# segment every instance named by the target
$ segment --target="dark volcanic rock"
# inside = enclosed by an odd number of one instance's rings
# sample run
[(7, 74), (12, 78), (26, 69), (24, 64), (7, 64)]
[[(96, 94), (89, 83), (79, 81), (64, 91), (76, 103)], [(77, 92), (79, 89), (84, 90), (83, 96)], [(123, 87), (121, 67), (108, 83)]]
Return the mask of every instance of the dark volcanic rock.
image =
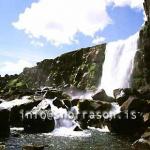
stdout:
[(25, 68), (23, 72), (18, 76), (30, 86), (28, 87), (37, 88), (41, 86), (51, 86), (56, 88), (60, 87), (61, 88), (69, 87), (73, 86), (80, 89), (96, 89), (98, 83), (97, 81), (101, 78), (102, 72), (102, 66), (104, 61), (106, 44), (101, 44), (103, 45), (98, 45), (93, 47), (85, 48), (71, 52), (61, 55), (61, 56), (54, 59), (48, 59), (44, 60), (41, 62), (37, 63), (37, 66), (30, 68)]
[(150, 129), (149, 127), (141, 137), (140, 139), (136, 141), (132, 144), (132, 148), (136, 149), (137, 150), (149, 150), (150, 148)]
[(31, 99), (31, 102), (22, 104), (23, 105), (15, 106), (13, 107), (10, 112), (10, 125), (14, 127), (22, 127), (23, 125), (23, 118), (26, 112), (32, 110), (33, 107), (37, 106), (40, 102), (41, 101), (32, 101)]
[[(53, 131), (55, 126), (55, 122), (53, 118), (49, 119), (48, 118), (44, 119), (43, 120), (39, 114), (35, 115), (37, 116), (31, 115), (27, 115), (24, 120), (24, 131), (30, 133), (42, 133), (49, 132)], [(31, 118), (29, 117), (32, 116)]]
[(134, 66), (133, 74), (132, 79), (132, 87), (138, 89), (145, 86), (150, 88), (150, 55), (150, 19), (149, 15), (150, 9), (150, 4), (149, 0), (145, 0), (144, 2), (144, 6), (147, 17), (147, 21), (146, 21), (144, 26), (141, 30), (139, 36), (138, 50), (135, 57)]
[(55, 124), (54, 118), (52, 116), (51, 108), (50, 104), (50, 100), (43, 100), (38, 106), (33, 108), (30, 112), (26, 113), (23, 121), (23, 124), (25, 132), (33, 133), (37, 133), (50, 132), (54, 130)]
[(10, 112), (8, 110), (1, 108), (0, 109), (0, 137), (5, 137), (9, 136), (10, 130), (9, 116)]
[(116, 100), (120, 106), (130, 97), (128, 96), (132, 96), (139, 97), (140, 99), (140, 94), (137, 90), (129, 88), (124, 88), (126, 89), (115, 89), (113, 92), (113, 94)]
[(77, 126), (74, 128), (74, 131), (83, 131), (83, 129), (81, 127)]
[(52, 99), (56, 98), (59, 99), (71, 99), (71, 97), (62, 91), (58, 90), (48, 90), (44, 96), (45, 98)]
[(58, 108), (67, 108), (65, 105), (62, 100), (59, 100), (57, 99), (53, 101), (53, 105), (57, 107)]
[(71, 99), (71, 97), (67, 94), (61, 90), (54, 89), (51, 87), (47, 87), (39, 89), (35, 92), (34, 99), (37, 100), (43, 100), (44, 98), (48, 99), (52, 99), (56, 98), (60, 100), (65, 99)]
[(143, 131), (149, 126), (150, 119), (149, 121), (150, 103), (150, 101), (148, 100), (142, 99), (143, 95), (142, 97), (141, 93), (133, 89), (116, 89), (118, 90), (114, 90), (114, 95), (116, 99), (116, 100), (121, 106), (120, 110), (122, 111), (109, 121), (111, 122), (108, 121), (108, 124), (110, 131), (122, 134), (128, 134), (128, 135), (132, 134), (136, 137), (137, 137), (144, 132)]
[(6, 148), (5, 144), (0, 144), (0, 150), (5, 150)]
[(71, 102), (72, 107), (73, 106), (77, 106), (80, 100), (78, 99), (73, 99)]
[(138, 90), (139, 93), (141, 98), (145, 100), (149, 100), (148, 99), (150, 100), (150, 88), (148, 87), (144, 87), (139, 89)]
[(11, 101), (9, 100), (14, 100), (14, 99), (23, 97), (24, 96), (28, 96), (33, 95), (35, 91), (29, 88), (26, 82), (21, 79), (20, 79), (19, 75), (5, 75), (5, 77), (0, 77), (0, 98), (6, 100)]
[(104, 91), (106, 90), (101, 89), (103, 90), (98, 91), (97, 93), (92, 96), (93, 100), (97, 100), (110, 102), (114, 102), (115, 100), (111, 97), (107, 96), (106, 92)]
[(139, 113), (129, 112), (122, 112), (118, 114), (108, 122), (108, 127), (111, 132), (113, 132), (121, 134), (133, 135), (133, 138), (135, 135), (135, 137), (140, 135), (144, 131), (146, 127), (143, 120), (143, 117), (138, 114)]
[(126, 101), (122, 104), (121, 109), (123, 111), (135, 111), (141, 113), (143, 113), (150, 112), (150, 107), (148, 106), (150, 106), (148, 101), (139, 99), (138, 97), (130, 96), (127, 101)]
[(22, 148), (22, 150), (44, 150), (44, 146), (42, 145), (24, 145)]
[(104, 118), (102, 118), (103, 111), (104, 112), (110, 111), (110, 110), (112, 107), (110, 103), (106, 102), (90, 100), (80, 100), (78, 105), (79, 109), (79, 111), (78, 120), (81, 127), (81, 128), (86, 129), (88, 126), (97, 127), (101, 128), (104, 124)]

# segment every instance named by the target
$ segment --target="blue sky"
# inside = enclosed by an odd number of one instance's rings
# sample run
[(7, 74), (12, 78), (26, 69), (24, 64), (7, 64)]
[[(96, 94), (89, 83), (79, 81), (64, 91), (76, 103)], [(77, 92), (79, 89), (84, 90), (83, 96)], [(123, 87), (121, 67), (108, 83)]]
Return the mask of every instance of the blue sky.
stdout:
[(142, 0), (122, 0), (122, 3), (118, 0), (82, 0), (82, 4), (80, 0), (1, 0), (0, 3), (0, 75), (19, 73), (22, 71), (25, 66), (29, 67), (35, 65), (35, 63), (44, 59), (49, 58), (53, 58), (63, 53), (74, 50), (79, 48), (86, 47), (98, 44), (105, 42), (115, 41), (121, 39), (125, 39), (138, 31), (143, 23), (143, 17)]

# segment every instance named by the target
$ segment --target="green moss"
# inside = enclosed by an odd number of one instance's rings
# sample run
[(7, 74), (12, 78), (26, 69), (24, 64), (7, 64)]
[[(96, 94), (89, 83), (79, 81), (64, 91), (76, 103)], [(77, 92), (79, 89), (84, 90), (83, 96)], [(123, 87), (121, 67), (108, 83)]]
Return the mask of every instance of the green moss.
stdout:
[(11, 87), (16, 85), (18, 81), (18, 79), (12, 79), (14, 80), (10, 80), (8, 84), (9, 87)]

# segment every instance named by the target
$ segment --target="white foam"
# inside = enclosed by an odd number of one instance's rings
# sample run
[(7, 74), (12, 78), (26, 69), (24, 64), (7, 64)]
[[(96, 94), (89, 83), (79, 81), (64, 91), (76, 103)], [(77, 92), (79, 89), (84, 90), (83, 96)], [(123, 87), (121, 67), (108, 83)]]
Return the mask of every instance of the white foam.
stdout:
[(90, 137), (91, 135), (90, 131), (86, 130), (82, 131), (73, 131), (74, 127), (74, 126), (69, 128), (63, 127), (57, 128), (51, 133), (46, 133), (43, 135), (52, 136), (58, 136), (69, 137), (73, 138), (71, 137)]
[(101, 132), (107, 132), (105, 133), (110, 132), (107, 126), (105, 126), (102, 128), (89, 127), (87, 128)]
[(18, 127), (14, 127), (9, 129), (12, 131), (23, 131), (24, 129), (25, 128)]
[(0, 105), (1, 108), (8, 109), (9, 110), (15, 106), (19, 106), (23, 104), (30, 103), (31, 101), (29, 98), (29, 96), (25, 96), (23, 97), (21, 98), (23, 99), (14, 99), (16, 100), (2, 102)]

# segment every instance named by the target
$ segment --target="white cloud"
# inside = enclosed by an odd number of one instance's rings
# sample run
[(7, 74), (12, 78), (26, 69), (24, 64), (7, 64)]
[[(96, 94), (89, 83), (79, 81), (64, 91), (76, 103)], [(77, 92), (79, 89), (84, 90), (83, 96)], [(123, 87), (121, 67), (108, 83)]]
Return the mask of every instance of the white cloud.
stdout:
[(39, 2), (35, 3), (32, 4), (31, 7), (26, 9), (24, 13), (20, 14), (19, 19), (17, 22), (13, 23), (13, 26), (20, 30), (24, 30), (26, 34), (27, 34), (31, 37), (38, 38), (43, 37), (48, 41), (55, 45), (66, 44), (71, 44), (71, 43), (76, 41), (75, 36), (77, 32), (80, 32), (87, 36), (89, 36), (93, 37), (95, 33), (99, 30), (103, 30), (107, 25), (111, 23), (111, 20), (107, 13), (106, 8), (106, 1), (104, 0), (39, 0)]
[(35, 47), (43, 47), (44, 45), (45, 44), (39, 41), (38, 41), (33, 40), (29, 43)]
[(22, 72), (25, 67), (32, 67), (33, 65), (33, 63), (31, 62), (29, 62), (25, 60), (18, 60), (17, 62), (13, 62), (9, 61), (1, 63), (0, 64), (0, 75), (4, 76), (6, 74), (18, 74)]
[(108, 25), (112, 23), (112, 21), (108, 14), (107, 10), (107, 6), (111, 6), (109, 5), (121, 7), (128, 5), (132, 8), (142, 8), (142, 4), (143, 0), (40, 0), (37, 2), (32, 4), (30, 8), (25, 8), (27, 9), (23, 13), (19, 15), (19, 17), (18, 21), (14, 22), (13, 25), (16, 28), (20, 30), (24, 30), (25, 33), (31, 38), (35, 38), (39, 39), (39, 38), (43, 37), (49, 42), (57, 46), (64, 44), (70, 44), (75, 43), (79, 40), (75, 38), (76, 33), (80, 32), (86, 36), (94, 37), (96, 32), (102, 30)]
[(132, 8), (144, 9), (143, 8), (143, 1), (145, 0), (105, 0), (109, 3), (113, 3), (113, 5), (117, 7), (130, 6)]
[(100, 37), (98, 36), (94, 38), (92, 42), (92, 44), (96, 44), (94, 45), (104, 43), (106, 39), (104, 38), (106, 37)]

